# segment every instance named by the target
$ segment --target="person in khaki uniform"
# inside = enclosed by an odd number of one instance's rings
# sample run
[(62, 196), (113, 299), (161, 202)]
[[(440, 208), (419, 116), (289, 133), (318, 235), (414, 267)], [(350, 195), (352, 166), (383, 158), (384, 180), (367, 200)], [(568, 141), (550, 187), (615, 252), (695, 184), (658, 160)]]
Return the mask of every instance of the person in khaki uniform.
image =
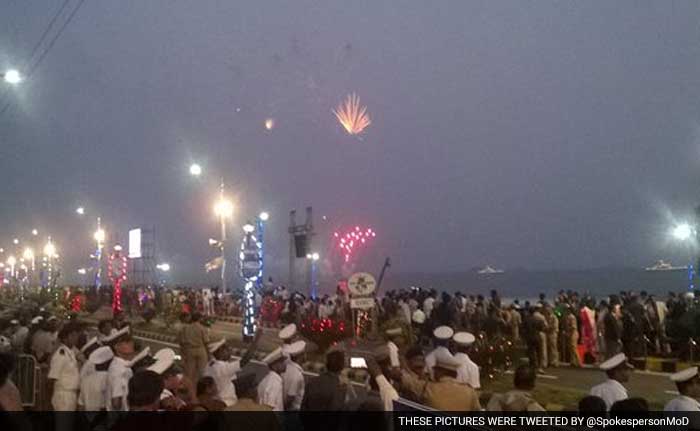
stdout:
[(552, 306), (547, 303), (544, 307), (544, 314), (547, 324), (547, 330), (546, 334), (547, 342), (547, 351), (548, 365), (554, 367), (558, 367), (559, 359), (558, 345), (559, 337), (559, 320), (552, 307)]
[(542, 304), (538, 302), (535, 306), (535, 310), (532, 315), (533, 319), (536, 323), (537, 331), (538, 352), (539, 356), (539, 365), (540, 369), (548, 368), (547, 334), (548, 330), (547, 320), (542, 313)]
[(531, 393), (535, 386), (536, 377), (536, 373), (535, 369), (528, 365), (521, 365), (516, 370), (514, 374), (514, 385), (515, 389), (504, 393), (497, 393), (492, 396), (487, 405), (486, 411), (534, 412), (541, 412), (546, 410), (533, 398)]
[(180, 331), (178, 338), (184, 364), (184, 372), (190, 382), (197, 382), (201, 376), (209, 361), (209, 352), (207, 348), (209, 341), (207, 330), (199, 323), (200, 315), (196, 312), (191, 315), (187, 314), (184, 319), (185, 324)]
[(571, 307), (567, 304), (564, 318), (565, 340), (565, 345), (568, 350), (568, 356), (570, 359), (570, 363), (572, 367), (579, 367), (581, 366), (578, 354), (578, 343), (579, 335), (576, 315), (572, 312)]
[(441, 352), (436, 353), (436, 363), (434, 367), (434, 380), (424, 380), (412, 373), (404, 370), (401, 374), (401, 382), (402, 388), (425, 404), (432, 408), (443, 411), (480, 411), (481, 407), (477, 393), (469, 384), (462, 384), (457, 381), (457, 371), (461, 364), (454, 356), (447, 352)]

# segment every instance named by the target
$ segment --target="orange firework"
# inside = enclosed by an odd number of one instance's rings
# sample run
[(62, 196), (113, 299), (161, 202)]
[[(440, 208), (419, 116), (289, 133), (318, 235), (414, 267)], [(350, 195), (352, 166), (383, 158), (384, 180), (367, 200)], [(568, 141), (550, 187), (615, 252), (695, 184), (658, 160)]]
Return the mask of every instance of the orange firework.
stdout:
[(360, 101), (358, 96), (354, 93), (347, 97), (346, 101), (338, 106), (333, 112), (341, 124), (349, 134), (354, 135), (361, 133), (371, 122), (366, 106), (360, 106)]

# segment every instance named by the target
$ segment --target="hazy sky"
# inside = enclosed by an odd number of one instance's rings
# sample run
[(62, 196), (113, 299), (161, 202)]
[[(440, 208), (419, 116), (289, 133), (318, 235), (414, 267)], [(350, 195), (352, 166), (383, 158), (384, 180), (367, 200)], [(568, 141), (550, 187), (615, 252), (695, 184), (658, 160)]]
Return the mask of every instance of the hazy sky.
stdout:
[[(379, 234), (360, 265), (376, 271), (383, 256), (392, 256), (395, 271), (460, 270), (482, 265), (539, 269), (646, 265), (661, 257), (681, 263), (686, 251), (667, 238), (669, 223), (684, 219), (700, 199), (700, 4), (696, 1), (302, 1), (87, 1), (33, 76), (19, 87), (0, 87), (0, 103), (12, 102), (0, 119), (0, 245), (9, 246), (14, 235), (26, 237), (32, 228), (54, 235), (68, 263), (76, 267), (87, 257), (96, 214), (124, 238), (129, 227), (156, 224), (160, 259), (172, 262), (177, 280), (202, 278), (201, 265), (213, 255), (205, 240), (218, 232), (211, 208), (219, 176), (223, 175), (236, 202), (235, 229), (263, 208), (272, 214), (266, 239), (271, 274), (286, 277), (288, 210), (313, 205), (325, 239), (333, 228), (358, 224), (373, 227)], [(2, 0), (0, 8), (0, 68), (22, 67), (46, 25), (63, 0)], [(360, 139), (345, 134), (330, 110), (350, 92), (357, 92), (373, 120)], [(197, 182), (186, 174), (191, 161), (201, 162), (206, 174)], [(263, 125), (267, 117), (275, 118), (276, 128), (267, 132)], [(73, 212), (81, 204), (90, 214), (81, 220)]]

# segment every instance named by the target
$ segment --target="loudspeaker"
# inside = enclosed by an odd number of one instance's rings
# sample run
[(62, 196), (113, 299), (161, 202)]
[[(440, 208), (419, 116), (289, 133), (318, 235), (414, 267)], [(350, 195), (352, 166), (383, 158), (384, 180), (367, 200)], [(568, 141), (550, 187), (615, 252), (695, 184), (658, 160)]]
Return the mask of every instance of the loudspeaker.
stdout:
[(309, 252), (308, 247), (308, 241), (306, 235), (295, 235), (294, 238), (296, 253), (296, 258), (305, 258)]

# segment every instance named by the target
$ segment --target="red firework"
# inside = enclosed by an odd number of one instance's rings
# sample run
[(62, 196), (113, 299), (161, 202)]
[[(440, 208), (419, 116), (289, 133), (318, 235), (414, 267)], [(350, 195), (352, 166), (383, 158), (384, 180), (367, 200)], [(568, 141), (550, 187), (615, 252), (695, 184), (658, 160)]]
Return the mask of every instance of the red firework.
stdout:
[(338, 242), (338, 246), (341, 252), (344, 256), (344, 261), (349, 262), (355, 250), (364, 245), (370, 240), (376, 236), (376, 233), (370, 228), (362, 229), (359, 225), (342, 235), (337, 232), (334, 233), (334, 237)]

